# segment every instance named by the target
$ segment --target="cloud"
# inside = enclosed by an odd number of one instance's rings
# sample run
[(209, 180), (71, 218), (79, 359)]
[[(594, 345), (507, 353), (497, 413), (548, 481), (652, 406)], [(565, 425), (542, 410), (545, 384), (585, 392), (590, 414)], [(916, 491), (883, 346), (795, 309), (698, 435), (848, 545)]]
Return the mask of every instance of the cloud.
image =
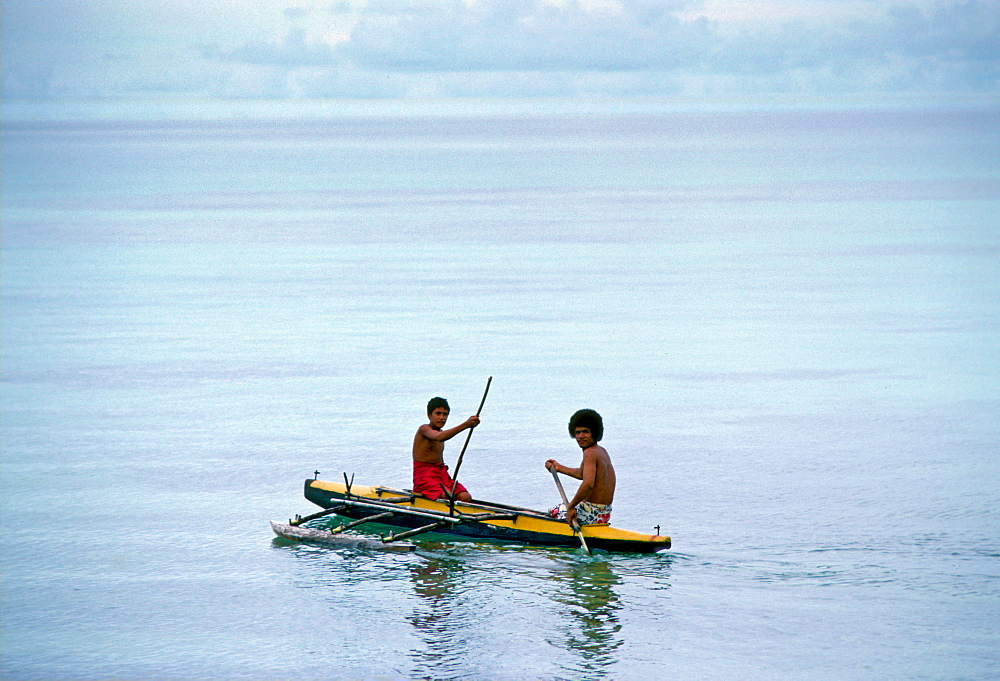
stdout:
[(5, 0), (3, 21), (4, 93), (5, 97), (126, 97), (152, 93), (217, 97), (277, 97), (532, 96), (791, 93), (808, 94), (894, 92), (997, 92), (1000, 80), (1000, 10), (993, 0), (950, 0), (917, 2), (814, 0), (808, 13), (786, 0), (755, 0), (742, 15), (714, 0), (343, 0), (255, 0), (177, 0), (168, 4), (123, 0), (90, 3), (79, 0)]
[(204, 49), (203, 54), (207, 59), (227, 63), (238, 63), (266, 65), (288, 68), (323, 66), (333, 66), (338, 62), (332, 50), (327, 44), (307, 41), (305, 28), (292, 27), (284, 37), (275, 42), (251, 42), (229, 50), (220, 50), (216, 48)]
[(891, 21), (885, 36), (888, 44), (913, 57), (938, 57), (962, 61), (995, 63), (1000, 56), (1000, 8), (996, 3), (980, 1), (970, 1), (935, 7), (932, 11), (924, 13), (909, 5), (903, 4), (893, 6), (889, 11)]
[(704, 19), (681, 21), (666, 3), (631, 2), (609, 7), (587, 8), (575, 2), (557, 6), (542, 2), (512, 2), (504, 0), (488, 0), (470, 5), (452, 4), (438, 12), (429, 12), (426, 5), (419, 11), (393, 15), (373, 14), (362, 18), (353, 30), (350, 42), (340, 47), (342, 55), (370, 68), (404, 71), (626, 71), (674, 68), (710, 48), (714, 39)]

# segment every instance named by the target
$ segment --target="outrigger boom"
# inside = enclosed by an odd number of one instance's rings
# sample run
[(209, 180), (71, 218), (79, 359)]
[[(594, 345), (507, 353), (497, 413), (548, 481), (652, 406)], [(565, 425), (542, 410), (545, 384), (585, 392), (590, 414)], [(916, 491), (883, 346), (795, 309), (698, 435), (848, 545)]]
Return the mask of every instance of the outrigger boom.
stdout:
[[(582, 526), (579, 536), (565, 520), (555, 519), (540, 511), (482, 501), (453, 502), (430, 500), (408, 491), (379, 486), (354, 485), (345, 477), (344, 483), (307, 479), (304, 486), (305, 498), (325, 509), (305, 517), (297, 517), (286, 525), (271, 523), (275, 533), (286, 538), (309, 541), (307, 537), (297, 536), (302, 532), (325, 532), (326, 543), (337, 543), (330, 537), (343, 537), (346, 544), (357, 541), (358, 535), (337, 534), (368, 522), (402, 529), (402, 531), (369, 540), (383, 545), (366, 547), (377, 548), (401, 545), (393, 542), (430, 532), (472, 539), (511, 541), (535, 545), (579, 547), (583, 538), (590, 547), (604, 550), (648, 553), (668, 549), (671, 544), (669, 536), (643, 534), (602, 525)], [(328, 531), (300, 527), (303, 523), (332, 514), (336, 514), (353, 520)]]

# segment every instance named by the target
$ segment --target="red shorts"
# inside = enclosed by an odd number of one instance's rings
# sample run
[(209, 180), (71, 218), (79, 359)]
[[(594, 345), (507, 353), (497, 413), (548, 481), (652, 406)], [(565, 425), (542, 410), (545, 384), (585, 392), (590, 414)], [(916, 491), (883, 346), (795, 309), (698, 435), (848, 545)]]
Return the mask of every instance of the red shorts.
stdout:
[[(442, 463), (430, 463), (413, 461), (413, 491), (430, 499), (436, 499), (450, 496), (454, 482), (448, 474), (448, 467)], [(466, 488), (459, 482), (455, 488), (455, 493), (467, 492)]]

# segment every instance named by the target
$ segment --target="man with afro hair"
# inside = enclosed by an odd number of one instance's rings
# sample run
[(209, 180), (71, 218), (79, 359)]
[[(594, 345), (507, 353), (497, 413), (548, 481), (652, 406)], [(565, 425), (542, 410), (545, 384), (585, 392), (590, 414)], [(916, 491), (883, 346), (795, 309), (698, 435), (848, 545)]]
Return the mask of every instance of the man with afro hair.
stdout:
[(568, 425), (570, 436), (574, 438), (582, 450), (583, 458), (579, 467), (570, 469), (551, 458), (544, 463), (547, 468), (583, 481), (568, 505), (561, 504), (548, 512), (553, 517), (564, 518), (572, 524), (576, 520), (582, 525), (609, 523), (616, 482), (615, 472), (608, 453), (603, 447), (597, 444), (603, 438), (603, 420), (595, 410), (583, 409), (573, 414)]

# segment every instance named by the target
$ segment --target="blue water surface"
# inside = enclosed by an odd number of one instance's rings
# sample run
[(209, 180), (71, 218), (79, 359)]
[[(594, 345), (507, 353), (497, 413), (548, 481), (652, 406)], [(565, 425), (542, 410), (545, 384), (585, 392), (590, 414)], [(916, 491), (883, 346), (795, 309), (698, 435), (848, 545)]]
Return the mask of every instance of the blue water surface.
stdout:
[[(987, 679), (1000, 675), (999, 499), (1000, 199), (998, 110), (985, 106), (745, 109), (520, 110), (384, 111), (373, 105), (298, 117), (164, 115), (6, 119), (3, 131), (2, 389), (2, 677), (12, 679), (416, 679), (653, 679)], [(581, 406), (600, 410), (619, 479), (613, 525), (673, 536), (673, 550), (652, 557), (421, 539), (413, 554), (377, 554), (286, 543), (273, 537), (267, 522), (311, 511), (300, 484), (311, 476), (405, 487), (410, 481), (409, 445), (430, 396), (445, 395), (457, 420), (475, 411), (489, 375), (493, 384), (460, 473), (476, 497), (541, 509), (558, 501), (544, 460), (577, 461), (565, 422)], [(461, 444), (445, 448), (452, 465)]]

